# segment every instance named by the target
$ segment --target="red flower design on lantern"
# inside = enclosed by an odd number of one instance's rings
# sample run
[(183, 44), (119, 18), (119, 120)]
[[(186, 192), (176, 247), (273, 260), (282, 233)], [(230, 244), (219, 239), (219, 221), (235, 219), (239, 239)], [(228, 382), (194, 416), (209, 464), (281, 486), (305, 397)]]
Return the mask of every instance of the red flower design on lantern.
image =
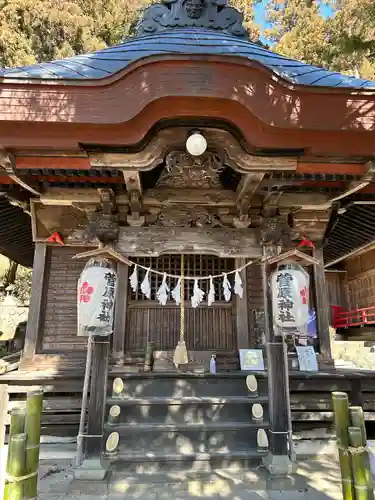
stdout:
[(304, 287), (304, 288), (300, 290), (301, 300), (302, 300), (302, 304), (305, 305), (307, 304), (307, 287)]
[(80, 302), (89, 303), (91, 299), (91, 295), (94, 293), (94, 289), (89, 283), (85, 281), (81, 286), (79, 292), (79, 298)]

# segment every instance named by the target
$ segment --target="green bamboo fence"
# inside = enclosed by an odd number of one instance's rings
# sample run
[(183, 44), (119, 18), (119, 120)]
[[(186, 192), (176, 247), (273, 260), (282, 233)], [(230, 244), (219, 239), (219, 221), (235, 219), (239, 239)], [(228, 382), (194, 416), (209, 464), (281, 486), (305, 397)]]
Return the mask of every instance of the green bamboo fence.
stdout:
[(367, 440), (364, 416), (362, 407), (349, 407), (348, 394), (340, 392), (334, 392), (332, 395), (334, 417), (342, 480), (343, 500), (374, 500), (373, 482), (367, 445)]
[(12, 410), (9, 434), (9, 440), (7, 464), (6, 470), (7, 476), (4, 491), (4, 500), (29, 500), (37, 498), (38, 473), (39, 459), (40, 437), (41, 419), (43, 399), (43, 393), (39, 391), (27, 394), (26, 410), (22, 408)]

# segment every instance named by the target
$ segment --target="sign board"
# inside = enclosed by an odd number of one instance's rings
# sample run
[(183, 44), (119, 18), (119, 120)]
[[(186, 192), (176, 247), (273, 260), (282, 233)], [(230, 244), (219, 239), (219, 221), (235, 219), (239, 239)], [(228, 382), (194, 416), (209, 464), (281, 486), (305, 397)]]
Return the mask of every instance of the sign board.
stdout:
[(316, 353), (313, 346), (297, 346), (296, 349), (299, 362), (300, 371), (305, 371), (309, 372), (318, 371), (318, 365), (317, 360)]
[(262, 349), (239, 349), (240, 359), (241, 371), (264, 371), (265, 369), (264, 362), (263, 353)]

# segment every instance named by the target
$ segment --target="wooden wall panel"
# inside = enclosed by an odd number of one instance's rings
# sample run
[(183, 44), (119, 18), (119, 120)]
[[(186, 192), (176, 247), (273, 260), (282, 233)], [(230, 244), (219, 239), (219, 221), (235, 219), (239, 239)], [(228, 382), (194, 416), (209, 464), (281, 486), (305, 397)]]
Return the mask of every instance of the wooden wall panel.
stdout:
[[(174, 305), (160, 306), (151, 301), (150, 307), (140, 307), (138, 303), (129, 303), (128, 326), (125, 339), (126, 351), (144, 349), (148, 340), (154, 342), (157, 350), (170, 350), (175, 348), (179, 339), (180, 331), (180, 309)], [(235, 327), (235, 309), (232, 304), (228, 306), (219, 303), (215, 306), (208, 307), (203, 305), (196, 309), (189, 308), (186, 302), (185, 321), (185, 340), (189, 349), (194, 350), (235, 351), (237, 341)]]
[(72, 258), (77, 252), (75, 248), (51, 247), (48, 251), (49, 272), (46, 285), (47, 292), (44, 319), (42, 330), (42, 352), (76, 351), (85, 350), (87, 342), (87, 339), (83, 337), (77, 337), (77, 301), (76, 296), (77, 282), (84, 266), (84, 262), (77, 260), (72, 260)]
[(330, 272), (325, 274), (325, 278), (327, 289), (328, 298), (328, 302), (329, 306), (339, 306), (345, 309), (348, 307), (348, 288), (347, 277), (346, 273), (341, 272), (337, 273)]
[(347, 287), (348, 305), (350, 309), (363, 308), (373, 306), (375, 306), (375, 250), (373, 250), (349, 259), (345, 263), (345, 268), (347, 272)]

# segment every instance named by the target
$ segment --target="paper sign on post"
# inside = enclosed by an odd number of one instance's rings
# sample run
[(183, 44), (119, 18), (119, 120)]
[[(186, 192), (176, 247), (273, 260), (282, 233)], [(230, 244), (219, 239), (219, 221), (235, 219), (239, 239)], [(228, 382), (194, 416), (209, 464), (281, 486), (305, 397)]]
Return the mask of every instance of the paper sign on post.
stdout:
[(240, 360), (241, 370), (246, 371), (265, 371), (263, 353), (262, 349), (240, 349), (239, 352), (240, 356)]
[(318, 365), (317, 360), (316, 353), (313, 346), (297, 346), (296, 349), (299, 362), (300, 371), (318, 371)]

